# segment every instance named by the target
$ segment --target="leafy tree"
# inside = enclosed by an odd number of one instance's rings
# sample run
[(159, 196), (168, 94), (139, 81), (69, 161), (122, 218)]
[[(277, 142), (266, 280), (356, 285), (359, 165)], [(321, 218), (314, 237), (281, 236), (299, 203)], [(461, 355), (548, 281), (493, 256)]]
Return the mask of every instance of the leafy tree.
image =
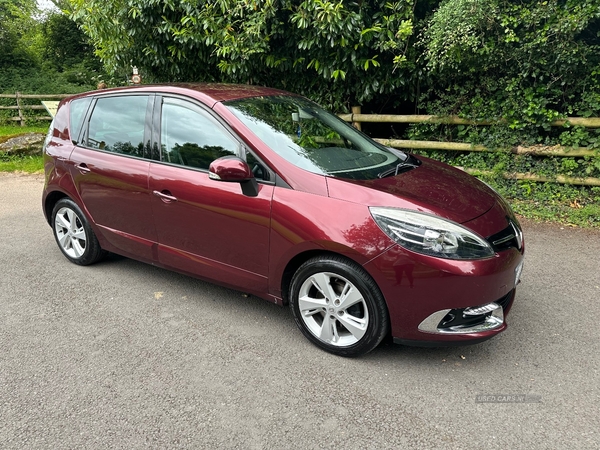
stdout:
[(44, 44), (42, 51), (42, 56), (49, 66), (61, 72), (77, 64), (88, 62), (94, 66), (98, 66), (98, 63), (93, 61), (93, 49), (89, 44), (85, 35), (79, 28), (76, 23), (63, 13), (56, 12), (49, 14), (41, 24)]
[(435, 84), (429, 92), (428, 100), (438, 99), (435, 105), (446, 112), (460, 113), (471, 117), (506, 118), (510, 129), (528, 131), (531, 138), (541, 138), (540, 132), (549, 129), (549, 122), (560, 116), (585, 112), (584, 104), (595, 98), (595, 113), (600, 113), (598, 98), (600, 84), (596, 73), (600, 70), (600, 41), (597, 33), (600, 23), (600, 0), (525, 0), (518, 2), (495, 0), (444, 0), (431, 18), (421, 37), (420, 43), (424, 49), (424, 61)]
[[(99, 60), (94, 56), (92, 47), (87, 43), (87, 39), (75, 23), (64, 14), (59, 12), (41, 12), (37, 7), (36, 0), (0, 0), (0, 93), (12, 93), (19, 91), (29, 93), (72, 93), (96, 87), (99, 78), (104, 78)], [(0, 121), (10, 116), (12, 112), (2, 111)], [(11, 105), (14, 100), (4, 99), (0, 102), (4, 105)]]
[(35, 0), (0, 0), (0, 67), (21, 67), (31, 63), (34, 58), (28, 50), (27, 37), (31, 36), (31, 31), (35, 24), (32, 16), (37, 10), (36, 4)]
[(219, 81), (260, 83), (304, 93), (338, 108), (345, 103), (365, 102), (377, 95), (389, 93), (407, 84), (407, 43), (413, 31), (413, 0), (366, 0), (355, 2), (339, 0), (206, 0), (202, 1), (180, 0), (71, 0), (72, 17), (79, 22), (96, 47), (97, 53), (109, 69), (115, 72), (130, 71), (130, 65), (136, 65), (152, 78), (161, 81)]

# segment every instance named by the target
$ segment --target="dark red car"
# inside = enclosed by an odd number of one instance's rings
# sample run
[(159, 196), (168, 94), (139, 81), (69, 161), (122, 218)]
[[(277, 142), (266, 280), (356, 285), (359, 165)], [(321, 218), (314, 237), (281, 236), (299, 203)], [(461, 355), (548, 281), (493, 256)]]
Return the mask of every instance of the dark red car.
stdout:
[(124, 88), (86, 93), (63, 100), (51, 126), (44, 150), (46, 179), (42, 207), (61, 251), (72, 262), (83, 265), (95, 263), (108, 251), (225, 285), (282, 305), (289, 304), (300, 329), (307, 338), (326, 351), (347, 356), (363, 354), (375, 348), (387, 335), (402, 344), (439, 345), (473, 343), (489, 338), (506, 329), (505, 318), (513, 302), (522, 267), (524, 249), (521, 228), (506, 202), (485, 184), (459, 170), (432, 160), (384, 147), (303, 97), (270, 88), (207, 84)]

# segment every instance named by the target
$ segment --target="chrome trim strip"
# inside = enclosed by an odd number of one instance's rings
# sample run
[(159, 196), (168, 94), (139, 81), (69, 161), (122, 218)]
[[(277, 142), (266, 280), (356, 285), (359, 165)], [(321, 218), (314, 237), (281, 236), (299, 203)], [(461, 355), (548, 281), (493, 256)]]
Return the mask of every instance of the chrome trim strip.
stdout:
[(448, 309), (438, 311), (432, 314), (420, 323), (418, 329), (423, 332), (435, 334), (466, 334), (490, 331), (500, 327), (504, 322), (503, 307), (499, 307), (493, 311), (491, 315), (487, 317), (484, 323), (470, 327), (456, 327), (444, 329), (437, 328), (441, 321), (450, 310)]
[(501, 306), (494, 302), (491, 303), (478, 307), (471, 307), (463, 309), (463, 314), (467, 316), (475, 316), (479, 315), (486, 314), (499, 308)]
[(511, 220), (510, 223), (511, 226), (515, 232), (515, 236), (517, 241), (517, 245), (518, 251), (522, 249), (523, 240), (523, 236), (522, 231), (517, 225), (514, 221)]
[(499, 245), (509, 241), (515, 238), (516, 236), (515, 237), (514, 233), (503, 238), (492, 242), (493, 245)]
[(434, 313), (429, 316), (419, 324), (418, 328), (420, 332), (421, 331), (431, 333), (439, 334), (437, 326), (446, 315), (452, 309), (444, 309), (446, 310), (441, 310)]

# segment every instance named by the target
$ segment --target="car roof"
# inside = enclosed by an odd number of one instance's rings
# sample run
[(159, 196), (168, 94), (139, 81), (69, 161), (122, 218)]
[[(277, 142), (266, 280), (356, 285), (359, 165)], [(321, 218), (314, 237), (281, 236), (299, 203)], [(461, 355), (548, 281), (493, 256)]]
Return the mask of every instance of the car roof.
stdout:
[(214, 103), (251, 97), (281, 95), (293, 96), (297, 95), (285, 91), (273, 88), (243, 84), (207, 83), (170, 83), (168, 84), (158, 84), (130, 86), (106, 89), (88, 92), (73, 96), (73, 98), (90, 95), (96, 95), (108, 93), (128, 92), (132, 93), (136, 92), (167, 93), (183, 94), (188, 95), (198, 93), (197, 98), (201, 98), (206, 103)]
[(288, 92), (272, 88), (257, 86), (246, 84), (201, 83), (191, 83), (187, 84), (179, 84), (178, 86), (200, 92), (210, 97), (218, 102), (251, 97), (279, 95), (293, 95)]

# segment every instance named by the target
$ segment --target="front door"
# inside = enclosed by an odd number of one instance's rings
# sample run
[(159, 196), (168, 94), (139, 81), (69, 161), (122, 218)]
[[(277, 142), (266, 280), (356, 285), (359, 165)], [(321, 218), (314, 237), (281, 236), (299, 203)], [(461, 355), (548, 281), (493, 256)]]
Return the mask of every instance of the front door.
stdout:
[(240, 155), (241, 143), (218, 121), (207, 111), (195, 103), (173, 98), (163, 98), (160, 122), (161, 162), (151, 162), (149, 181), (152, 206), (159, 241), (158, 258), (163, 265), (253, 292), (267, 292), (267, 286), (271, 200), (274, 186), (259, 182), (259, 194), (254, 197), (245, 196), (239, 183), (228, 183), (208, 179), (208, 168), (211, 162), (219, 157), (227, 155)]

